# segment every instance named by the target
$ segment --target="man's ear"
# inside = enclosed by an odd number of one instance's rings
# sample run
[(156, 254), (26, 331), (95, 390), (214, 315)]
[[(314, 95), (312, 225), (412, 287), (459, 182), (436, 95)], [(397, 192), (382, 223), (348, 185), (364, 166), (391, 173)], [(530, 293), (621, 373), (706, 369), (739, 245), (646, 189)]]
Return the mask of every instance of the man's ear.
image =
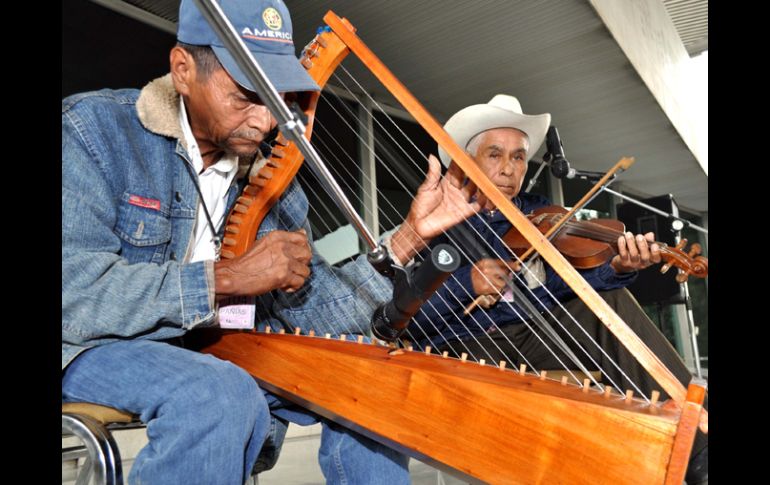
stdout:
[(190, 92), (190, 88), (192, 84), (196, 79), (196, 69), (195, 62), (191, 54), (179, 46), (174, 46), (170, 52), (170, 66), (172, 78), (176, 91), (183, 96), (188, 96)]

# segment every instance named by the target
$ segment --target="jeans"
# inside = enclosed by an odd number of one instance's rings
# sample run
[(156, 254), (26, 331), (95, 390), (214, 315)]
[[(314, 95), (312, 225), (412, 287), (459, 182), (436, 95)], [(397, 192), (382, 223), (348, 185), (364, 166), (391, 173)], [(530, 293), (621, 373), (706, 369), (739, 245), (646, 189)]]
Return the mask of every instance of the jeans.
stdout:
[[(227, 484), (242, 485), (250, 475), (266, 437), (276, 427), (271, 425), (271, 412), (283, 419), (303, 425), (319, 421), (315, 414), (288, 403), (260, 389), (253, 378), (243, 370), (227, 362), (165, 343), (147, 340), (133, 340), (97, 346), (82, 353), (62, 372), (62, 397), (65, 402), (83, 401), (115, 407), (138, 415), (147, 426), (148, 443), (137, 456), (128, 478), (130, 484)], [(408, 459), (397, 452), (344, 428), (322, 420), (323, 424), (319, 462), (328, 483), (360, 485), (409, 484)]]

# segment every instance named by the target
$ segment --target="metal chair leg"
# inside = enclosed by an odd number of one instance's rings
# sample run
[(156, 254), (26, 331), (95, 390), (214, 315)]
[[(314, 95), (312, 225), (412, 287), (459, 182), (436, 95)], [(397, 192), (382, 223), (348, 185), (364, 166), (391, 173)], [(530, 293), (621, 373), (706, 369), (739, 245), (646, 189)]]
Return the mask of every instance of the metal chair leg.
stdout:
[[(123, 485), (123, 481), (121, 461), (117, 446), (111, 434), (102, 424), (90, 417), (78, 414), (62, 413), (62, 432), (74, 435), (83, 441), (88, 453), (88, 460), (97, 485)], [(88, 475), (88, 463), (84, 470), (84, 476)], [(80, 476), (77, 483), (81, 483)], [(84, 483), (88, 483), (87, 478)]]

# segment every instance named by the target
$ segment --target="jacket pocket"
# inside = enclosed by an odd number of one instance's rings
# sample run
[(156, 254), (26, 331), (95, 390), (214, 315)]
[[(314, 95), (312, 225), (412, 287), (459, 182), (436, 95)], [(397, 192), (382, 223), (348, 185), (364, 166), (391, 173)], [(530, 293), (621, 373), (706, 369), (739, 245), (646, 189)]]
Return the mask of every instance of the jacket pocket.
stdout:
[(152, 262), (160, 264), (164, 261), (164, 253), (170, 242), (172, 233), (170, 220), (165, 216), (161, 208), (157, 209), (135, 205), (129, 202), (131, 194), (124, 193), (119, 204), (117, 221), (114, 231), (121, 239), (121, 256), (127, 259), (129, 263)]

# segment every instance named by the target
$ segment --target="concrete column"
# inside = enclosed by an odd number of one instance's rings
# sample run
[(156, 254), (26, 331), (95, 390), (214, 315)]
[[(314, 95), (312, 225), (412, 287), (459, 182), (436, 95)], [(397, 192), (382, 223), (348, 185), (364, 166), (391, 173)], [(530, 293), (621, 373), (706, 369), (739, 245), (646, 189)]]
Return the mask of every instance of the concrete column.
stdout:
[(692, 94), (691, 60), (663, 3), (659, 0), (636, 0), (632, 1), (602, 0), (589, 0), (596, 11), (643, 81), (647, 86), (704, 171), (708, 176), (708, 131), (701, 126), (706, 120), (699, 116), (698, 101)]

